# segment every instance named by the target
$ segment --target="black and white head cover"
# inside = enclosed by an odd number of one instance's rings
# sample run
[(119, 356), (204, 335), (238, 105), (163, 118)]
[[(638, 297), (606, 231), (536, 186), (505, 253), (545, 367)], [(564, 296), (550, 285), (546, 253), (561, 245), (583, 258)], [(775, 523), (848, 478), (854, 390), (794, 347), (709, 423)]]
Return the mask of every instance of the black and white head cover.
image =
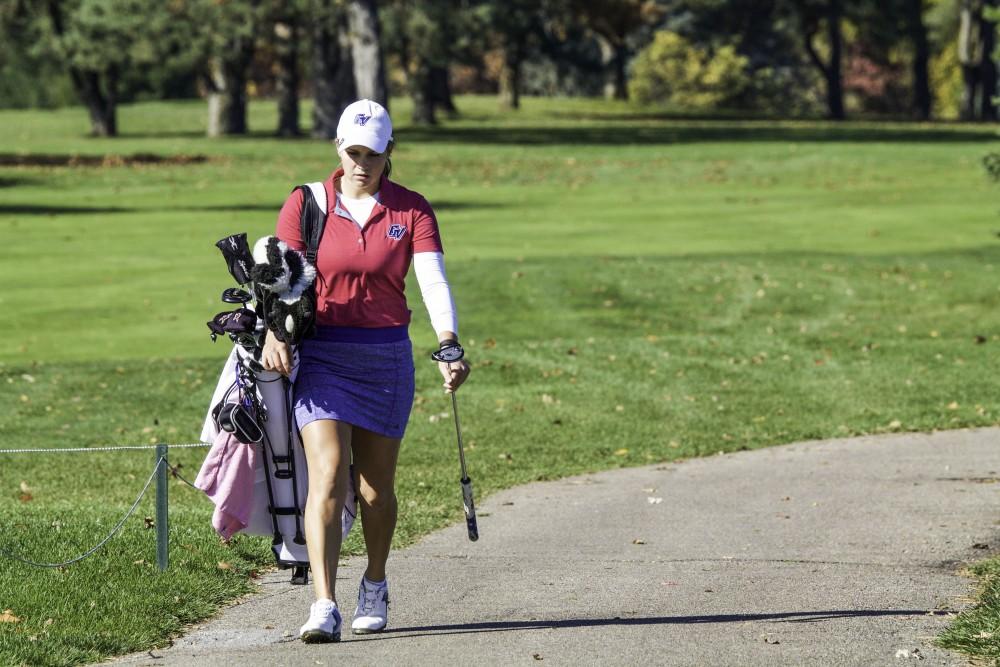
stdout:
[(265, 322), (279, 340), (294, 344), (311, 333), (315, 312), (315, 295), (313, 287), (317, 271), (301, 252), (290, 248), (275, 236), (267, 236), (258, 240), (254, 246), (253, 255), (255, 264), (251, 270), (251, 277), (262, 296)]

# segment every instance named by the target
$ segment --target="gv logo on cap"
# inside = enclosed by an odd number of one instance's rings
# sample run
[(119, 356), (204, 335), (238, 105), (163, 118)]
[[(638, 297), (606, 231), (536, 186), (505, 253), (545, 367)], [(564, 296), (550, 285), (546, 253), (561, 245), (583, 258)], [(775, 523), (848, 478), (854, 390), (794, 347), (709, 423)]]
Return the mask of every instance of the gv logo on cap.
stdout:
[(363, 114), (364, 113), (360, 113), (355, 116), (354, 123), (358, 125), (364, 126), (372, 116)]

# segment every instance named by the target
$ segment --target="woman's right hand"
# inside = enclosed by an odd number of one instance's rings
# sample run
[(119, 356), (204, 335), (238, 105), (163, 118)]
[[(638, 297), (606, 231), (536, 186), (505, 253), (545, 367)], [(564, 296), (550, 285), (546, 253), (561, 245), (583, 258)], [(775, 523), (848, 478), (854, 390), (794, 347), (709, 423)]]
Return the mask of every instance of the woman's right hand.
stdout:
[(290, 376), (292, 368), (292, 357), (291, 348), (288, 344), (277, 339), (272, 331), (268, 330), (266, 336), (261, 356), (261, 363), (266, 370), (276, 371), (286, 376)]

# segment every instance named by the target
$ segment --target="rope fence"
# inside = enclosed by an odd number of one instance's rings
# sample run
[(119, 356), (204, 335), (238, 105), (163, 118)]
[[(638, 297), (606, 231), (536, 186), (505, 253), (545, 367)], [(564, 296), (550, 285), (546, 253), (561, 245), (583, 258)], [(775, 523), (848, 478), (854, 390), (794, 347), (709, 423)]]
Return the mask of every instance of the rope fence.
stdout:
[(51, 563), (39, 562), (20, 556), (0, 547), (0, 556), (39, 568), (62, 568), (79, 562), (93, 555), (108, 543), (121, 530), (125, 523), (134, 513), (154, 480), (156, 481), (156, 514), (155, 525), (157, 537), (157, 563), (160, 571), (165, 571), (168, 566), (168, 495), (167, 472), (192, 488), (198, 488), (180, 474), (178, 468), (170, 465), (168, 459), (168, 449), (206, 448), (211, 446), (203, 443), (171, 445), (131, 445), (100, 447), (23, 449), (0, 449), (0, 454), (31, 454), (76, 453), (119, 451), (156, 450), (156, 461), (149, 477), (133, 503), (122, 518), (117, 522), (110, 532), (94, 546), (79, 556), (59, 563)]

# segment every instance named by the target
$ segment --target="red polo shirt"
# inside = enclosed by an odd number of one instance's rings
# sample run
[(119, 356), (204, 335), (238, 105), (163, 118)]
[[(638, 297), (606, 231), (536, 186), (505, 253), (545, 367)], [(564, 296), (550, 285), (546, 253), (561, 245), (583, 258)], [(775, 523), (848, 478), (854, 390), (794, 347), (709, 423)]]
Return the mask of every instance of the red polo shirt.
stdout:
[[(334, 184), (344, 173), (339, 168), (325, 182), (328, 204), (328, 217), (317, 255), (317, 323), (321, 325), (364, 327), (384, 327), (406, 325), (411, 320), (404, 293), (405, 279), (413, 254), (419, 252), (443, 252), (436, 218), (428, 202), (420, 195), (382, 177), (378, 201), (364, 227), (360, 228), (340, 204)], [(276, 235), (291, 247), (301, 251), (306, 250), (301, 235), (300, 215), (302, 204), (302, 193), (295, 189), (279, 212)]]

